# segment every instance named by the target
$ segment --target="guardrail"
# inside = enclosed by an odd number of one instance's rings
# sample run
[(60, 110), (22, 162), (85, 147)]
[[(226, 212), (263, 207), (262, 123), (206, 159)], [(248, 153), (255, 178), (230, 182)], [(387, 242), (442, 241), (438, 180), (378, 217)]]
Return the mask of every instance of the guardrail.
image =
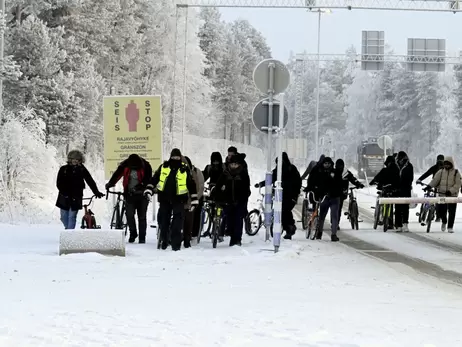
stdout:
[(462, 197), (423, 197), (401, 198), (395, 198), (379, 198), (379, 204), (419, 204), (423, 203), (438, 204), (455, 204), (462, 203)]

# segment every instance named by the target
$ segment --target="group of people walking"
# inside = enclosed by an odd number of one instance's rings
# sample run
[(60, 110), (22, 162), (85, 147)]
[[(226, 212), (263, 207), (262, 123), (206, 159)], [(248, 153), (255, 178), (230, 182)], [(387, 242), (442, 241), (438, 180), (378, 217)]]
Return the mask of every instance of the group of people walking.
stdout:
[[(412, 186), (414, 178), (414, 169), (407, 155), (403, 150), (391, 156), (387, 157), (384, 168), (374, 177), (370, 184), (377, 185), (379, 189), (385, 188), (389, 190), (391, 196), (396, 197), (410, 198), (412, 195)], [(437, 155), (437, 162), (415, 182), (419, 184), (432, 175), (432, 180), (424, 190), (435, 188), (439, 196), (450, 197), (457, 197), (461, 188), (461, 174), (455, 167), (453, 157), (441, 155)], [(438, 204), (436, 211), (436, 221), (442, 221), (441, 230), (453, 233), (457, 204)], [(396, 229), (397, 232), (409, 232), (409, 204), (395, 204), (394, 222), (393, 219), (393, 213), (391, 214), (390, 229)]]
[[(121, 163), (105, 186), (106, 191), (113, 187), (122, 179), (130, 244), (134, 242), (146, 243), (147, 211), (151, 196), (157, 192), (159, 201), (158, 222), (161, 232), (161, 248), (166, 249), (170, 244), (175, 251), (181, 250), (181, 243), (186, 248), (191, 247), (191, 241), (199, 235), (201, 223), (201, 212), (204, 202), (207, 181), (211, 202), (222, 206), (224, 211), (222, 226), (221, 242), (225, 233), (230, 236), (230, 246), (241, 245), (243, 224), (248, 210), (248, 200), (250, 196), (250, 178), (245, 154), (238, 153), (236, 147), (230, 147), (224, 163), (220, 152), (212, 152), (209, 163), (202, 171), (193, 165), (190, 159), (175, 148), (171, 151), (169, 159), (153, 172), (150, 163), (134, 153)], [(314, 203), (320, 203), (320, 231), (330, 208), (332, 229), (331, 241), (339, 241), (337, 237), (343, 204), (348, 195), (348, 188), (350, 183), (359, 188), (365, 187), (346, 167), (342, 159), (338, 159), (335, 164), (331, 158), (322, 155), (317, 162), (312, 162), (302, 177), (285, 152), (282, 156), (282, 180), (283, 194), (281, 223), (286, 239), (291, 239), (297, 230), (292, 211), (296, 204), (302, 187), (302, 179), (308, 177), (305, 192), (314, 192)], [(84, 155), (78, 151), (70, 151), (67, 163), (59, 169), (57, 180), (58, 196), (56, 205), (61, 211), (61, 221), (66, 229), (75, 229), (77, 212), (82, 209), (83, 192), (86, 183), (98, 199), (106, 195), (101, 193), (91, 175), (84, 165)], [(383, 168), (369, 184), (390, 190), (393, 197), (411, 197), (414, 177), (414, 168), (405, 152), (401, 151), (387, 158)], [(439, 196), (457, 197), (461, 188), (461, 174), (455, 167), (453, 157), (438, 155), (436, 163), (418, 179), (419, 184), (432, 175), (432, 180), (425, 189), (435, 188)], [(409, 204), (396, 204), (393, 222), (393, 212), (389, 226), (399, 232), (409, 232)], [(439, 204), (437, 210), (437, 219), (442, 221), (442, 231), (453, 232), (457, 204)], [(277, 160), (273, 174), (273, 185), (277, 180)], [(263, 181), (256, 184), (257, 188), (266, 185)], [(322, 232), (316, 236), (322, 239)], [(135, 214), (139, 218), (136, 224)]]
[[(224, 206), (224, 215), (223, 228), (231, 237), (230, 246), (241, 245), (243, 222), (247, 212), (248, 199), (250, 195), (250, 180), (245, 159), (246, 155), (239, 153), (235, 147), (230, 147), (224, 164), (220, 152), (212, 152), (211, 163), (202, 171), (195, 167), (187, 156), (183, 156), (179, 149), (173, 149), (168, 159), (154, 172), (149, 162), (134, 153), (119, 165), (105, 187), (107, 191), (122, 180), (126, 209), (126, 215), (129, 232), (129, 242), (134, 243), (138, 237), (139, 243), (146, 243), (147, 211), (150, 199), (154, 193), (158, 193), (159, 209), (157, 218), (161, 233), (161, 248), (166, 249), (170, 245), (174, 251), (181, 250), (181, 243), (186, 248), (191, 247), (191, 240), (200, 233), (201, 211), (204, 201), (205, 182), (209, 180), (211, 200)], [(97, 198), (103, 197), (92, 177), (84, 165), (84, 156), (80, 151), (70, 151), (67, 164), (60, 168), (57, 179), (58, 197), (56, 205), (61, 211), (61, 220), (66, 229), (75, 229), (77, 213), (82, 207), (83, 193), (86, 182)], [(134, 216), (138, 215), (138, 226)]]

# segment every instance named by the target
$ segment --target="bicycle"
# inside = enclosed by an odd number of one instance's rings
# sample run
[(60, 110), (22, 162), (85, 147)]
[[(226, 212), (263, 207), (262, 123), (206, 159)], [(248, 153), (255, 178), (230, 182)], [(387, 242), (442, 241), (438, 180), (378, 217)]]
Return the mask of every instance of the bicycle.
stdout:
[(382, 190), (378, 190), (377, 193), (378, 194), (375, 207), (371, 207), (375, 209), (374, 216), (374, 223), (373, 227), (376, 231), (378, 225), (381, 224), (383, 225), (383, 232), (387, 232), (389, 225), (389, 221), (392, 214), (392, 204), (379, 204), (379, 199), (385, 197), (392, 197), (393, 191), (390, 184), (382, 186)]
[(126, 216), (125, 211), (126, 213), (125, 201), (123, 192), (119, 192), (111, 191), (107, 190), (106, 199), (107, 200), (110, 193), (117, 196), (116, 204), (114, 205), (113, 212), (110, 225), (111, 229), (124, 230), (125, 228), (125, 237), (127, 234), (127, 227)]
[(225, 204), (211, 203), (213, 211), (213, 218), (211, 235), (213, 248), (216, 248), (219, 240), (220, 239), (220, 235), (222, 222), (222, 217), (223, 207), (227, 205)]
[[(302, 206), (302, 226), (303, 230), (307, 230), (308, 228), (309, 222), (314, 209), (310, 207), (311, 203), (310, 200), (310, 194), (312, 194), (312, 192), (310, 192), (306, 191)], [(307, 188), (302, 186), (303, 190)], [(311, 200), (311, 201), (315, 201), (313, 196), (312, 198), (314, 200)]]
[[(251, 236), (255, 236), (259, 231), (261, 227), (264, 223), (264, 210), (265, 212), (264, 200), (265, 194), (261, 193), (262, 187), (260, 187), (259, 190), (260, 199), (257, 199), (257, 203), (259, 203), (259, 208), (254, 209), (249, 212), (245, 218), (245, 230), (247, 235)], [(271, 218), (271, 234), (272, 236), (273, 220), (273, 215)], [(253, 223), (255, 223), (256, 229), (252, 230)]]
[[(415, 214), (419, 217), (419, 223), (423, 226), (427, 226), (426, 232), (429, 233), (430, 231), (432, 222), (436, 214), (436, 205), (427, 202), (422, 204), (419, 212)], [(424, 197), (432, 198), (437, 196), (436, 190), (428, 185), (421, 183), (417, 183), (425, 187), (425, 192)]]
[[(315, 202), (315, 207), (314, 211), (311, 216), (306, 233), (305, 235), (307, 240), (308, 239), (315, 240), (322, 231), (321, 229), (320, 231), (320, 221), (319, 223), (320, 207), (322, 203), (323, 203), (327, 196), (324, 196), (322, 200), (320, 201), (315, 200), (314, 193), (310, 192), (312, 195)], [(312, 230), (314, 230), (314, 233), (312, 233)]]
[[(197, 243), (200, 243), (200, 238), (203, 237), (210, 236), (210, 230), (212, 226), (211, 209), (209, 195), (206, 195), (206, 193), (210, 193), (211, 189), (209, 188), (205, 188), (204, 191), (204, 203), (201, 210), (200, 219), (200, 227), (198, 236), (197, 241)], [(205, 230), (204, 234), (201, 233)]]
[(93, 213), (89, 207), (92, 203), (93, 199), (96, 198), (96, 195), (91, 196), (93, 197), (87, 198), (83, 198), (84, 201), (89, 200), (88, 204), (84, 204), (83, 206), (84, 210), (84, 214), (82, 218), (81, 230), (82, 229), (101, 229), (101, 225), (97, 225), (94, 213)]
[(354, 194), (354, 190), (358, 188), (354, 187), (353, 188), (349, 188), (349, 195), (348, 193), (349, 200), (348, 211), (344, 214), (349, 217), (348, 218), (350, 222), (351, 226), (353, 230), (359, 230), (359, 211), (358, 207), (357, 200)]

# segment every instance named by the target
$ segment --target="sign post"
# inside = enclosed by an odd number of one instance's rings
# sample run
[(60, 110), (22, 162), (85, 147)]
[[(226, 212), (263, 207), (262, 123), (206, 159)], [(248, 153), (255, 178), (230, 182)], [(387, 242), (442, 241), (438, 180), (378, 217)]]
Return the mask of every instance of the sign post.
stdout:
[(387, 151), (388, 149), (392, 149), (392, 139), (391, 137), (387, 135), (383, 135), (378, 138), (377, 143), (380, 148), (384, 150), (384, 161), (385, 161), (388, 155), (387, 156)]
[[(272, 222), (272, 185), (273, 181), (272, 172), (272, 157), (271, 152), (273, 131), (279, 128), (273, 126), (274, 96), (285, 91), (290, 83), (290, 74), (287, 68), (282, 62), (272, 59), (266, 59), (259, 63), (255, 69), (253, 75), (253, 79), (256, 86), (261, 92), (268, 95), (268, 99), (267, 103), (268, 107), (268, 126), (259, 130), (268, 130), (267, 153), (267, 170), (265, 180), (265, 215), (266, 241), (269, 241), (270, 235), (270, 230)], [(278, 227), (274, 224), (273, 239), (276, 253), (280, 244), (280, 222)], [(278, 123), (282, 123), (284, 119), (284, 107), (280, 107), (281, 116)], [(276, 227), (279, 228), (279, 234), (276, 233)], [(282, 164), (280, 162), (278, 166)]]

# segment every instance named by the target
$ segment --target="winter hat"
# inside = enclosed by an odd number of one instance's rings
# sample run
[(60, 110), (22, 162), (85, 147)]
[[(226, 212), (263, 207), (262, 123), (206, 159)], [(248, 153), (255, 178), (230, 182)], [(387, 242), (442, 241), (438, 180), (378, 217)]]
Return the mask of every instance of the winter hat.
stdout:
[(343, 171), (344, 167), (345, 169), (345, 164), (343, 160), (342, 159), (338, 159), (335, 164), (335, 166), (339, 171)]
[(81, 163), (84, 163), (85, 161), (84, 155), (80, 151), (76, 150), (73, 150), (69, 152), (67, 156), (68, 162), (70, 162), (73, 160), (77, 160)]
[(236, 147), (232, 146), (231, 145), (228, 149), (228, 153), (232, 153), (237, 154), (238, 152)]
[(242, 155), (238, 154), (237, 154), (233, 156), (232, 156), (229, 161), (229, 163), (232, 163), (243, 164), (243, 160)]
[(437, 156), (437, 161), (444, 161), (445, 157), (444, 155), (440, 154)]
[(170, 158), (175, 157), (182, 157), (182, 153), (181, 152), (178, 148), (175, 148), (171, 151)]

